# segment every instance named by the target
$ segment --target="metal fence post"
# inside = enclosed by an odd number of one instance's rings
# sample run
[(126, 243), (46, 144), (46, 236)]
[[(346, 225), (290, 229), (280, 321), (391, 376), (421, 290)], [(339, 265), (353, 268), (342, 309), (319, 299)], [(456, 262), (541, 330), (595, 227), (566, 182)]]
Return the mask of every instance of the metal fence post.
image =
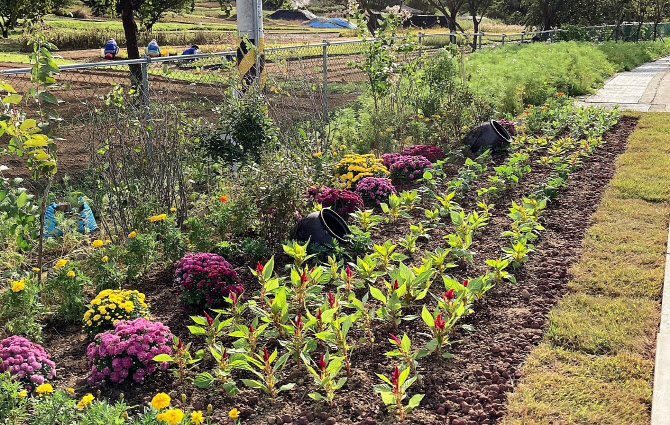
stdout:
[(522, 31), (521, 34), (521, 40), (520, 44), (523, 44), (524, 43), (525, 35), (525, 31)]
[(483, 49), (482, 48), (482, 41), (484, 34), (484, 32), (480, 31), (479, 36), (479, 50)]
[(506, 44), (505, 43), (506, 34), (503, 33), (502, 36), (502, 45)]
[(323, 40), (323, 109), (324, 121), (327, 123), (329, 120), (328, 94), (328, 73), (327, 69), (328, 55), (328, 47), (330, 44), (327, 40)]
[(148, 142), (147, 146), (147, 150), (150, 157), (153, 157), (153, 143), (151, 134), (150, 123), (151, 122), (150, 109), (149, 84), (148, 79), (148, 65), (151, 61), (150, 57), (143, 55), (144, 60), (141, 64), (142, 82), (142, 106), (144, 110), (147, 129)]
[(421, 57), (422, 53), (422, 46), (423, 38), (423, 34), (424, 33), (420, 32), (418, 34), (418, 56)]

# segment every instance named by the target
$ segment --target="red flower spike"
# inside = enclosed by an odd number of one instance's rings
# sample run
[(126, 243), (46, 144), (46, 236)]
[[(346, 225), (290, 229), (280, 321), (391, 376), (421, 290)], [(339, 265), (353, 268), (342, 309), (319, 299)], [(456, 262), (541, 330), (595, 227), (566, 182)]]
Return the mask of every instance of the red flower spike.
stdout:
[(315, 267), (312, 267), (310, 270), (310, 274), (314, 273)]
[(399, 285), (398, 280), (395, 280), (391, 288), (392, 290), (396, 290), (399, 289)]
[(437, 329), (441, 331), (444, 331), (446, 323), (446, 321), (442, 319), (441, 314), (438, 314), (435, 318), (434, 320), (434, 324)]
[(345, 270), (345, 273), (348, 280), (351, 281), (352, 277), (352, 272), (349, 265), (348, 264)]
[(399, 386), (399, 376), (400, 374), (399, 369), (397, 365), (395, 365), (395, 367), (394, 371), (392, 375), (392, 383), (394, 387), (394, 389), (397, 389)]
[(308, 278), (306, 272), (306, 268), (303, 272), (300, 277), (301, 281), (302, 282), (304, 283), (308, 281)]
[(448, 291), (444, 292), (443, 297), (444, 300), (446, 301), (450, 301), (454, 299), (455, 298), (454, 289), (449, 289)]
[(261, 261), (258, 261), (256, 266), (256, 270), (258, 273), (262, 273), (264, 268), (264, 266), (259, 262)]
[(179, 338), (178, 337), (177, 343), (177, 347), (179, 350), (183, 349), (183, 344), (181, 339)]
[(319, 308), (317, 311), (316, 315), (316, 319), (320, 321), (322, 316), (322, 310)]
[(467, 288), (469, 282), (467, 279), (463, 281), (463, 286)]
[(210, 327), (213, 325), (213, 320), (211, 316), (205, 311), (204, 310), (204, 314), (207, 322)]
[(249, 333), (253, 333), (252, 334), (256, 331), (255, 330), (253, 326), (254, 325), (249, 325), (248, 327)]
[(295, 322), (294, 322), (296, 327), (299, 329), (302, 329), (304, 325), (304, 324), (301, 320), (301, 314), (299, 313), (296, 317)]
[(224, 350), (222, 354), (222, 359), (225, 360), (229, 357), (228, 356), (227, 350), (225, 347)]
[(328, 293), (328, 298), (329, 304), (331, 308), (335, 308), (336, 306), (336, 300), (334, 294), (331, 292)]
[(326, 363), (324, 358), (324, 354), (321, 354), (319, 359), (318, 364), (319, 369), (323, 372), (325, 372), (326, 367)]
[(401, 345), (401, 341), (398, 337), (393, 334), (390, 334), (390, 338), (399, 346)]
[(264, 361), (267, 363), (269, 360), (270, 355), (266, 347), (263, 347), (264, 357)]
[(231, 292), (230, 294), (230, 298), (232, 302), (233, 306), (237, 306), (238, 301), (238, 297), (236, 293), (235, 292)]

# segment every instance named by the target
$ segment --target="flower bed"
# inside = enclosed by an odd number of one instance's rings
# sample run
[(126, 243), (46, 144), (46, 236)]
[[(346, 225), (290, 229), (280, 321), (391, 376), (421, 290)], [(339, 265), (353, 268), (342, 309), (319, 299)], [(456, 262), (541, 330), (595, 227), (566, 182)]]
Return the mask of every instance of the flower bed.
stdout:
[(54, 363), (41, 345), (32, 342), (20, 336), (12, 336), (0, 341), (0, 372), (8, 371), (13, 376), (24, 384), (26, 388), (33, 389), (56, 376), (56, 367)]
[(238, 279), (237, 273), (223, 257), (212, 253), (186, 254), (175, 266), (175, 281), (181, 285), (182, 302), (189, 307), (219, 307), (225, 304), (224, 298), (232, 293), (241, 294), (244, 290)]

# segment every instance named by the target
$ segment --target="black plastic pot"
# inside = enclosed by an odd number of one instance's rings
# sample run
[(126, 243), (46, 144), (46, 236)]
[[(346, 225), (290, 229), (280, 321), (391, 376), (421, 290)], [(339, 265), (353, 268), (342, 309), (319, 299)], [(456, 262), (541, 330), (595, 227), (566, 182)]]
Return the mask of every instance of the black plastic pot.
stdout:
[(335, 240), (341, 243), (345, 242), (345, 237), (352, 233), (344, 220), (335, 212), (329, 209), (323, 209), (323, 210), (311, 213), (300, 221), (297, 226), (294, 234), (294, 238), (299, 241), (309, 241), (318, 244), (330, 244)]
[(476, 152), (483, 148), (486, 149), (496, 150), (504, 148), (508, 146), (512, 139), (506, 129), (495, 120), (480, 124), (465, 137), (464, 143), (470, 146), (472, 152)]

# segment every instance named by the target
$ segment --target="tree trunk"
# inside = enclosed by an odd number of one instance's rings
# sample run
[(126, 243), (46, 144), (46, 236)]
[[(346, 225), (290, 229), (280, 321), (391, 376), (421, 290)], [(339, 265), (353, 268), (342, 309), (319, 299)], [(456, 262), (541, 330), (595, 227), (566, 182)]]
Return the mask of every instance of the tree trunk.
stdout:
[[(121, 12), (121, 18), (124, 30), (126, 41), (126, 47), (128, 55), (128, 59), (139, 59), (140, 57), (137, 38), (138, 28), (133, 15), (133, 8), (131, 0), (120, 0)], [(130, 65), (131, 83), (133, 87), (141, 87), (142, 73), (140, 65), (136, 64)]]
[(2, 34), (3, 38), (7, 39), (9, 37), (8, 34), (8, 28), (4, 27), (2, 29)]
[[(473, 31), (475, 34), (479, 33), (479, 21), (476, 16), (476, 10), (475, 12), (471, 11), (472, 15), (473, 27)], [(476, 36), (473, 36), (472, 46), (473, 52), (477, 50), (477, 47), (478, 35), (474, 35)]]
[(656, 19), (654, 22), (653, 33), (653, 40), (656, 41), (657, 39), (657, 33), (658, 35), (657, 28), (659, 23)]

